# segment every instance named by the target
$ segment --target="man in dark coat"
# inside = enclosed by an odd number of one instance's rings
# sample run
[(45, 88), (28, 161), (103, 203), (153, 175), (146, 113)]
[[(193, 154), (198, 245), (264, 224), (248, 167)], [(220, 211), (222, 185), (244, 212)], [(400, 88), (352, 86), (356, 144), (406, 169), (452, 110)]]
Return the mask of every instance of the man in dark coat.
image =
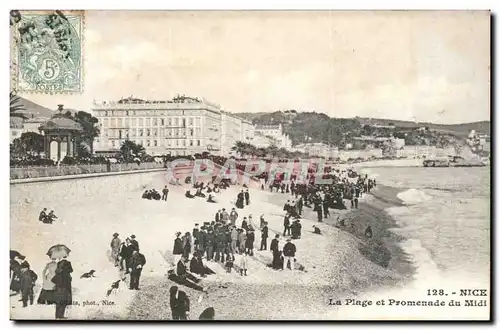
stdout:
[(320, 203), (315, 203), (315, 210), (317, 213), (318, 222), (322, 222), (322, 220), (323, 212), (322, 207)]
[(217, 262), (221, 261), (221, 256), (222, 254), (222, 259), (224, 259), (224, 255), (223, 251), (224, 247), (225, 236), (223, 233), (219, 232), (217, 232), (215, 236), (215, 247), (216, 251), (215, 256), (215, 262)]
[(293, 221), (293, 222), (290, 227), (291, 229), (291, 233), (292, 239), (294, 239), (298, 238), (297, 221)]
[(244, 194), (243, 189), (237, 196), (236, 207), (240, 209), (244, 208)]
[(172, 286), (170, 289), (170, 306), (172, 314), (172, 320), (186, 320), (190, 310), (190, 301), (185, 292), (179, 290), (177, 286)]
[(192, 273), (198, 274), (203, 277), (205, 277), (204, 266), (202, 262), (202, 260), (199, 256), (199, 252), (195, 252), (190, 262), (190, 266), (189, 268)]
[(246, 201), (246, 205), (249, 205), (250, 199), (249, 190), (247, 189), (244, 194), (245, 200)]
[(134, 250), (133, 253), (132, 257), (130, 259), (129, 269), (130, 273), (130, 290), (139, 290), (139, 282), (143, 267), (145, 265), (146, 261), (146, 260), (143, 254), (136, 250)]
[(261, 230), (261, 243), (260, 250), (267, 250), (267, 245), (268, 231), (267, 222), (264, 222), (264, 225), (262, 229)]
[(247, 236), (246, 245), (247, 253), (249, 256), (253, 256), (253, 252), (255, 237), (255, 233), (252, 227), (249, 227), (249, 229), (247, 232)]
[(199, 235), (200, 231), (198, 227), (199, 225), (200, 224), (196, 223), (194, 229), (193, 227), (192, 235), (194, 242), (194, 247), (195, 251), (198, 250), (199, 246)]
[(290, 269), (294, 271), (294, 262), (296, 250), (296, 246), (291, 242), (291, 239), (288, 239), (286, 244), (284, 245), (283, 249), (284, 261), (283, 265), (283, 269), (287, 268), (288, 261), (290, 264)]
[(217, 222), (221, 221), (221, 212), (222, 214), (221, 210), (218, 210), (215, 215), (215, 222)]
[(173, 252), (174, 260), (174, 264), (176, 267), (179, 260), (180, 260), (182, 255), (184, 251), (183, 243), (180, 237), (181, 233), (182, 232), (177, 232), (176, 235), (176, 237), (174, 241)]
[(325, 197), (325, 198), (322, 204), (323, 204), (323, 208), (324, 216), (325, 219), (329, 217), (330, 214), (329, 209), (329, 202), (328, 198)]
[(291, 234), (290, 221), (290, 215), (291, 214), (287, 213), (284, 218), (284, 229), (283, 236), (289, 235)]
[(196, 290), (203, 291), (203, 287), (200, 286), (196, 284), (200, 281), (200, 280), (187, 271), (187, 265), (186, 267), (187, 259), (183, 257), (178, 263), (177, 266), (177, 276), (173, 277), (173, 279), (170, 275), (169, 278), (173, 280), (174, 282), (185, 285)]
[(213, 259), (213, 255), (215, 240), (215, 236), (212, 230), (210, 228), (209, 230), (206, 239), (206, 247), (207, 257), (207, 261), (209, 261)]
[(199, 251), (201, 256), (203, 256), (204, 252), (206, 249), (206, 235), (207, 235), (205, 226), (203, 226), (200, 228), (200, 232), (198, 234), (198, 251)]
[[(126, 238), (126, 241), (121, 245), (120, 254), (121, 259), (122, 257), (121, 267), (125, 269), (125, 274), (129, 274), (129, 262), (133, 252), (134, 248), (131, 244), (129, 238)], [(122, 264), (124, 263), (125, 265)]]
[(163, 195), (162, 196), (162, 200), (167, 201), (169, 190), (166, 185), (165, 186), (162, 191)]

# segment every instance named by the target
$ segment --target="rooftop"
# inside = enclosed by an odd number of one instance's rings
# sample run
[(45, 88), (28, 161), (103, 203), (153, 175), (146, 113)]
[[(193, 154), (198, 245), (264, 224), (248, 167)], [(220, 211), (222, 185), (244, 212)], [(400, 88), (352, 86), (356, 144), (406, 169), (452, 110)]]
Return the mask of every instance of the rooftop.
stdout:
[(64, 130), (81, 131), (83, 130), (81, 125), (77, 122), (71, 119), (64, 117), (60, 116), (62, 117), (55, 117), (46, 122), (40, 126), (40, 129), (43, 130), (47, 131), (54, 130)]

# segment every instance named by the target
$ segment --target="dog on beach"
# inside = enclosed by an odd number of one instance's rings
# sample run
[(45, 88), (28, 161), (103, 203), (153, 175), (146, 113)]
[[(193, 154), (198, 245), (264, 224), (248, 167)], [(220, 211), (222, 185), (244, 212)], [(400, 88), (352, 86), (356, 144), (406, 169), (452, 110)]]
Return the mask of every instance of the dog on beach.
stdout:
[(107, 289), (107, 293), (106, 296), (108, 297), (114, 292), (119, 289), (119, 285), (122, 280), (118, 280), (118, 281), (113, 282), (110, 289), (108, 291)]
[(89, 272), (83, 274), (83, 276), (82, 274), (80, 278), (82, 279), (83, 278), (91, 278), (96, 276), (94, 276), (95, 270), (90, 270)]
[(365, 231), (365, 236), (369, 238), (371, 238), (373, 236), (373, 232), (372, 231), (371, 226), (368, 226)]

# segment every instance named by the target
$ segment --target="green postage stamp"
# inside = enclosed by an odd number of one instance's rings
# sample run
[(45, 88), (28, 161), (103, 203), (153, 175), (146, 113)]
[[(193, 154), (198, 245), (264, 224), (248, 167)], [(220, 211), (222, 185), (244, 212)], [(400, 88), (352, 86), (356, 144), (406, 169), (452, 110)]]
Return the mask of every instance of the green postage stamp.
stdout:
[(13, 82), (17, 91), (22, 92), (47, 93), (83, 93), (83, 45), (84, 11), (70, 11), (66, 12), (58, 11), (11, 11), (11, 33), (13, 37), (12, 52), (12, 63), (11, 68), (15, 73)]

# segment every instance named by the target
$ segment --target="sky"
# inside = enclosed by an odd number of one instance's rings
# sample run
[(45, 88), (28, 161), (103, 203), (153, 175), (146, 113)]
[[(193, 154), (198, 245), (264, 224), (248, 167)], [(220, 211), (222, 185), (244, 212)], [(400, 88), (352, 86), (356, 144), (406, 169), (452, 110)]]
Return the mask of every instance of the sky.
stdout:
[(376, 12), (302, 11), (218, 11), (195, 12), (167, 11), (88, 11), (85, 18), (84, 39), (84, 93), (74, 95), (55, 95), (29, 94), (24, 97), (52, 109), (63, 103), (66, 108), (90, 111), (94, 100), (116, 100), (129, 96), (153, 100), (169, 100), (177, 94), (202, 97), (232, 112), (266, 112), (291, 109), (322, 112), (332, 117), (363, 117), (411, 120), (448, 124), (490, 120), (490, 13), (485, 11), (382, 11)]

